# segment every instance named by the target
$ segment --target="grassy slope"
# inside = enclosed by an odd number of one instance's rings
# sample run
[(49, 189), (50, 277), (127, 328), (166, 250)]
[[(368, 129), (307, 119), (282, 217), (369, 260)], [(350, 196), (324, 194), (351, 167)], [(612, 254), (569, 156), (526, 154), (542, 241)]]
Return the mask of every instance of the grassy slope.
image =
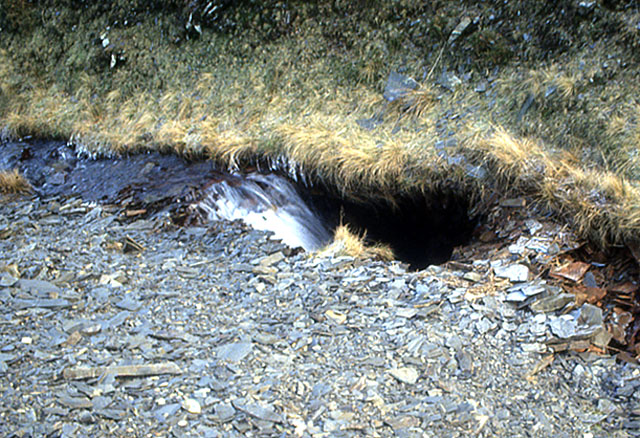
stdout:
[[(68, 138), (92, 152), (103, 153), (157, 149), (212, 158), (234, 168), (262, 160), (332, 185), (352, 196), (391, 196), (404, 190), (464, 190), (480, 201), (496, 191), (503, 197), (525, 193), (570, 221), (581, 234), (605, 245), (640, 242), (639, 144), (640, 140), (639, 11), (636, 2), (618, 2), (617, 9), (599, 3), (594, 10), (581, 10), (574, 1), (456, 2), (445, 1), (345, 2), (245, 2), (202, 24), (202, 34), (185, 28), (189, 11), (179, 2), (134, 1), (86, 2), (79, 0), (42, 1), (39, 6), (25, 0), (4, 0), (5, 11), (0, 12), (0, 126), (5, 136), (35, 135)], [(420, 81), (420, 88), (390, 105), (381, 97), (390, 71), (399, 71)], [(356, 121), (383, 113), (383, 122), (371, 132), (360, 127)], [(445, 89), (440, 80), (444, 69), (461, 79)], [(455, 28), (466, 17), (477, 21), (455, 38)]]

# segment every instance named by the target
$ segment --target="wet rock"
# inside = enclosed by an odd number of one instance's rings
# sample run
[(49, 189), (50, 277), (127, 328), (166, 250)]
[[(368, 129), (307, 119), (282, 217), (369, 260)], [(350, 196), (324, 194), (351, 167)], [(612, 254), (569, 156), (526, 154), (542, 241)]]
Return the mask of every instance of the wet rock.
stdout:
[[(469, 264), (464, 273), (446, 264), (411, 273), (399, 264), (341, 258), (334, 260), (287, 252), (264, 233), (249, 231), (241, 224), (224, 222), (193, 233), (162, 225), (167, 217), (127, 223), (129, 219), (105, 220), (109, 207), (98, 215), (59, 198), (57, 208), (79, 209), (58, 224), (41, 223), (51, 201), (39, 204), (36, 197), (22, 204), (0, 203), (0, 220), (26, 217), (41, 227), (36, 237), (19, 225), (0, 244), (0, 266), (16, 265), (23, 272), (11, 271), (12, 277), (55, 278), (58, 291), (37, 287), (27, 290), (13, 285), (0, 288), (0, 385), (2, 389), (0, 435), (43, 436), (62, 433), (61, 424), (74, 424), (75, 435), (92, 436), (106, 430), (115, 436), (171, 435), (176, 436), (314, 436), (387, 435), (482, 436), (575, 435), (615, 433), (625, 420), (631, 425), (637, 416), (609, 405), (638, 407), (638, 374), (633, 366), (579, 351), (605, 349), (612, 337), (605, 327), (607, 314), (587, 305), (575, 306), (575, 297), (541, 280), (511, 284), (502, 280), (490, 284), (492, 261), (511, 266), (517, 258), (535, 264), (530, 232), (545, 233), (534, 223), (524, 223), (523, 256), (491, 255)], [(123, 242), (128, 235), (146, 249), (131, 256), (105, 247), (110, 242)], [(45, 303), (37, 300), (65, 299), (69, 306), (14, 308), (14, 299)], [(102, 274), (120, 271), (127, 279), (126, 287), (99, 283)], [(57, 274), (42, 266), (47, 259), (54, 263)], [(484, 295), (471, 295), (470, 289), (481, 289)], [(274, 260), (263, 267), (259, 260)]]

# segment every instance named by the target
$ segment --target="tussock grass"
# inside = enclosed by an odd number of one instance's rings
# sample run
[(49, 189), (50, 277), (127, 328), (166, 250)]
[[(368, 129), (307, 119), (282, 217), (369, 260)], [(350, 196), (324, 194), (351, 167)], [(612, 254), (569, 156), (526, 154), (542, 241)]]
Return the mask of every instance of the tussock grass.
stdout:
[(5, 194), (22, 194), (30, 192), (32, 188), (28, 181), (15, 169), (10, 171), (0, 171), (0, 193)]
[[(295, 2), (293, 23), (278, 22), (286, 15), (256, 15), (250, 1), (229, 9), (238, 23), (249, 22), (253, 25), (222, 32), (204, 27), (201, 36), (187, 39), (179, 18), (169, 12), (143, 8), (126, 26), (114, 5), (116, 19), (85, 4), (80, 12), (63, 6), (39, 6), (43, 26), (19, 26), (20, 14), (13, 14), (8, 38), (0, 38), (0, 127), (3, 137), (36, 136), (70, 138), (80, 147), (94, 154), (133, 153), (150, 149), (208, 158), (235, 169), (266, 160), (284, 169), (305, 174), (311, 181), (327, 183), (353, 198), (385, 197), (417, 190), (427, 193), (454, 187), (473, 196), (479, 206), (494, 192), (506, 197), (526, 193), (570, 222), (583, 235), (605, 246), (640, 240), (640, 153), (640, 71), (634, 50), (640, 41), (627, 16), (598, 6), (600, 34), (582, 20), (565, 29), (579, 43), (557, 50), (548, 48), (548, 29), (534, 29), (530, 41), (502, 36), (528, 27), (523, 19), (563, 26), (562, 17), (548, 16), (547, 8), (513, 1), (488, 11), (474, 2), (474, 15), (507, 14), (511, 19), (479, 24), (470, 34), (448, 43), (450, 33), (467, 11), (465, 2), (430, 5), (423, 2), (376, 2), (376, 7), (355, 6), (348, 2)], [(386, 77), (394, 70), (417, 79), (420, 85), (390, 104), (383, 99)], [(452, 85), (443, 86), (444, 71), (459, 77)], [(511, 9), (523, 6), (529, 13), (516, 16)], [(122, 60), (111, 66), (112, 54)], [(361, 120), (375, 120), (368, 128)], [(104, 48), (102, 34), (110, 40)]]
[(324, 257), (330, 256), (334, 257), (341, 256), (349, 256), (358, 259), (373, 259), (386, 261), (390, 261), (394, 259), (394, 255), (392, 250), (389, 246), (380, 244), (370, 245), (366, 244), (366, 235), (360, 235), (353, 232), (347, 225), (342, 224), (335, 229), (334, 238), (330, 244), (318, 251), (317, 256)]

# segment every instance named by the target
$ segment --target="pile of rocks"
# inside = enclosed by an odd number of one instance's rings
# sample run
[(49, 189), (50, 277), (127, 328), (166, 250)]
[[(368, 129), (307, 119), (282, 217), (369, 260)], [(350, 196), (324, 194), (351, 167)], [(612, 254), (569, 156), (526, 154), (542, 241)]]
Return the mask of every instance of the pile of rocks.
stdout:
[(5, 436), (457, 436), (629, 436), (639, 434), (638, 368), (590, 353), (554, 353), (548, 339), (593, 339), (601, 325), (598, 310), (587, 304), (561, 316), (556, 307), (538, 303), (563, 302), (562, 294), (540, 281), (523, 282), (522, 269), (509, 262), (478, 261), (486, 270), (437, 267), (410, 273), (399, 263), (365, 262), (346, 257), (324, 258), (296, 251), (238, 223), (216, 222), (207, 227), (176, 228), (163, 215), (134, 221), (124, 220), (117, 209), (62, 198), (16, 200), (0, 204), (0, 433)]

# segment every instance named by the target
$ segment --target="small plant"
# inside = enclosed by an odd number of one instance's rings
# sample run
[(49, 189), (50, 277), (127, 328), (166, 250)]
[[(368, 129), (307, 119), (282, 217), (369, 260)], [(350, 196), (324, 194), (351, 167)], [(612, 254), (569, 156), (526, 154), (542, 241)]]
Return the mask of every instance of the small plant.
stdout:
[(366, 245), (366, 232), (361, 235), (355, 233), (350, 229), (348, 225), (342, 224), (335, 229), (333, 242), (319, 252), (320, 257), (329, 255), (334, 256), (349, 256), (358, 259), (373, 259), (389, 261), (394, 259), (394, 255), (392, 250), (389, 246), (378, 244), (372, 246)]
[(31, 186), (24, 176), (20, 174), (18, 170), (15, 169), (10, 171), (0, 171), (0, 193), (7, 194), (21, 194), (30, 192), (33, 188)]

